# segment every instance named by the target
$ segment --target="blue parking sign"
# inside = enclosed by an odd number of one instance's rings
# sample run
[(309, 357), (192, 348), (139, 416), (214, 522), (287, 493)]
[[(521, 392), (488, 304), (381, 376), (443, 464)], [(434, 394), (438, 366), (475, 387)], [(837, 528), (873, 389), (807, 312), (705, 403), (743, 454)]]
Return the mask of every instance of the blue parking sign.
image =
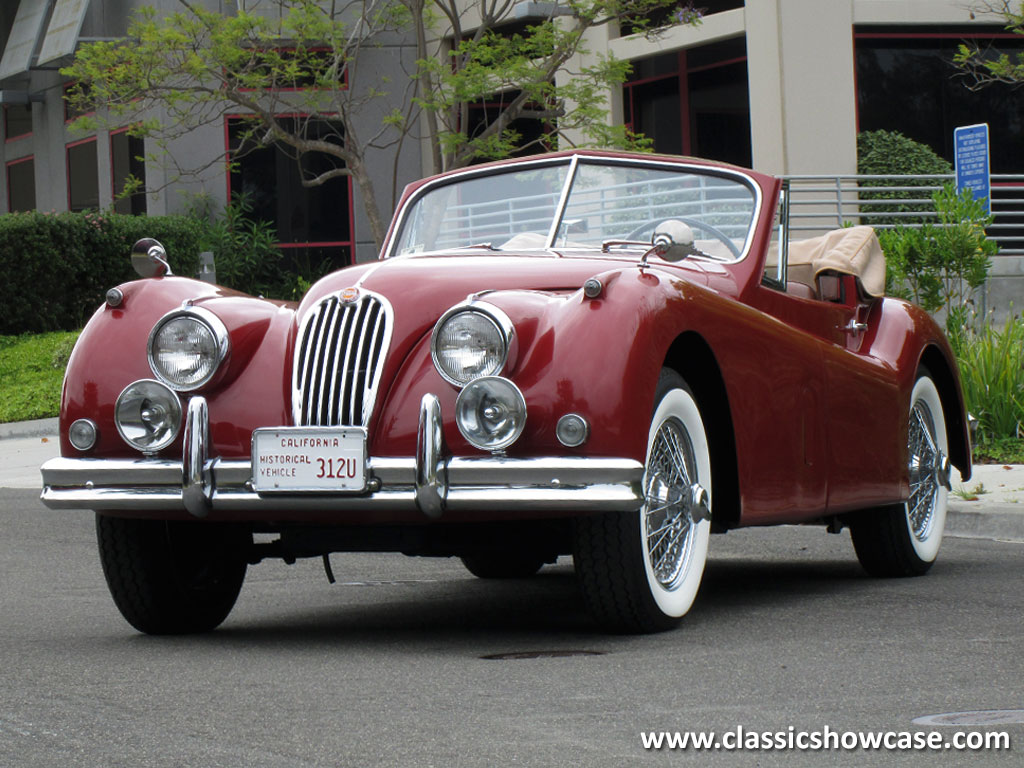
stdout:
[(958, 194), (965, 189), (971, 189), (975, 199), (983, 200), (987, 213), (991, 213), (990, 196), (989, 135), (987, 123), (955, 128), (954, 137), (956, 186)]

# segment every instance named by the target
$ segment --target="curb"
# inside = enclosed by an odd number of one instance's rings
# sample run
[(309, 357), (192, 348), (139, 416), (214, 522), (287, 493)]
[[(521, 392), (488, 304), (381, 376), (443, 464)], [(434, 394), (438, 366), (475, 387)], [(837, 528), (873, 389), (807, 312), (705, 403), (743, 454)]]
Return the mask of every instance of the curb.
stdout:
[(59, 421), (57, 417), (28, 421), (6, 423), (0, 424), (0, 440), (4, 439), (51, 436), (57, 436)]
[(1018, 505), (990, 504), (981, 509), (962, 509), (948, 508), (945, 531), (945, 535), (958, 538), (977, 538), (1024, 543), (1024, 510)]

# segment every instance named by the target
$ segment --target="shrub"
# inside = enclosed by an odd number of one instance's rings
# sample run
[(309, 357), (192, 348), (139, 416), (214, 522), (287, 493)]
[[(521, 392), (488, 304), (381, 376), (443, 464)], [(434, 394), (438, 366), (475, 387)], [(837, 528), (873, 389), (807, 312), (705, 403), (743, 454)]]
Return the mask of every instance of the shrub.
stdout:
[(1002, 329), (997, 329), (986, 323), (979, 332), (966, 330), (956, 338), (955, 345), (967, 409), (978, 419), (978, 437), (983, 442), (1021, 436), (1024, 413), (1024, 320), (1011, 316)]
[[(860, 133), (857, 138), (858, 174), (867, 175), (902, 176), (945, 174), (952, 173), (952, 166), (926, 145), (904, 136), (898, 132), (878, 130)], [(859, 209), (866, 213), (914, 212), (928, 209), (920, 204), (901, 204), (887, 203), (878, 205), (862, 204)], [(881, 191), (876, 192), (861, 190), (860, 200), (895, 200), (920, 198), (918, 194), (911, 192)], [(872, 216), (867, 223), (877, 226), (922, 221), (918, 218), (902, 216)], [(859, 183), (861, 187), (895, 186), (892, 179), (878, 180), (865, 180)], [(899, 186), (932, 186), (932, 180), (899, 180)]]
[(190, 275), (196, 274), (201, 241), (207, 225), (195, 218), (182, 216), (144, 217), (107, 213), (70, 213), (50, 214), (26, 212), (0, 216), (0, 271), (4, 276), (0, 297), (5, 310), (0, 319), (0, 334), (68, 330), (80, 327), (102, 301), (108, 288), (136, 277), (130, 265), (129, 255), (132, 244), (142, 237), (155, 237), (166, 246), (175, 274)]
[(974, 290), (986, 281), (991, 258), (998, 250), (998, 245), (986, 237), (985, 228), (993, 221), (980, 201), (975, 200), (969, 189), (958, 195), (950, 183), (932, 196), (938, 219), (937, 224), (927, 223), (915, 228), (900, 225), (894, 229), (879, 232), (879, 239), (886, 255), (887, 277), (887, 293), (910, 299), (931, 313), (945, 308), (947, 312), (947, 330), (951, 336), (961, 331), (968, 318)]

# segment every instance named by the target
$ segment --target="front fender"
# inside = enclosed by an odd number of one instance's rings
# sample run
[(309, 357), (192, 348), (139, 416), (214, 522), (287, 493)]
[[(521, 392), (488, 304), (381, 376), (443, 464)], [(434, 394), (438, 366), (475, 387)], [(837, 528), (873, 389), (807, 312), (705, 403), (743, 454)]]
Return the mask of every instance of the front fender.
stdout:
[[(105, 304), (98, 308), (82, 332), (70, 358), (63, 385), (60, 415), (61, 452), (63, 456), (83, 456), (68, 440), (68, 426), (79, 418), (89, 418), (98, 426), (99, 440), (87, 454), (90, 458), (140, 455), (119, 437), (114, 421), (114, 405), (121, 391), (134, 380), (155, 378), (147, 359), (148, 337), (155, 323), (168, 312), (188, 302), (209, 309), (224, 322), (230, 336), (230, 353), (213, 381), (196, 392), (208, 399), (211, 416), (211, 440), (216, 454), (227, 456), (246, 456), (249, 452), (249, 434), (256, 425), (288, 423), (290, 371), (286, 366), (294, 333), (294, 312), (288, 304), (257, 299), (188, 278), (166, 277), (129, 282), (118, 287), (124, 298), (117, 308)], [(181, 436), (160, 454), (181, 458)], [(180, 393), (183, 412), (191, 393)], [(250, 369), (260, 371), (259, 375), (241, 375)]]
[[(515, 324), (518, 349), (503, 373), (522, 390), (528, 407), (524, 435), (506, 451), (511, 456), (574, 454), (644, 460), (655, 387), (671, 343), (686, 329), (687, 305), (706, 290), (660, 271), (631, 269), (598, 275), (604, 286), (599, 298), (589, 299), (579, 290), (570, 292), (500, 291), (487, 293), (482, 299), (502, 309)], [(415, 449), (417, 405), (424, 394), (436, 394), (440, 401), (446, 442), (454, 455), (480, 454), (462, 438), (453, 419), (458, 388), (444, 381), (436, 371), (430, 358), (429, 333), (412, 348), (387, 394), (372, 441), (377, 455), (407, 455)], [(558, 419), (571, 412), (585, 416), (591, 427), (590, 439), (580, 448), (568, 449), (559, 443), (554, 432)]]

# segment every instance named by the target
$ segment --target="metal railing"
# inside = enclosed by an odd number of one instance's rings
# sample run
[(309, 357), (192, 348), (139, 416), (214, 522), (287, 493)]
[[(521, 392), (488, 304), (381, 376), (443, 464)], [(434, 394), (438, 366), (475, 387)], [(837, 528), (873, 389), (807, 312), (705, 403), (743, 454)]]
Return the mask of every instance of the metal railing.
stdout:
[[(812, 236), (848, 223), (872, 225), (877, 229), (893, 228), (898, 223), (913, 227), (925, 221), (936, 221), (935, 205), (930, 195), (955, 178), (950, 175), (887, 176), (879, 175), (794, 175), (786, 177), (790, 184), (790, 229), (798, 236)], [(992, 174), (992, 206), (994, 221), (986, 232), (1000, 245), (1000, 255), (1024, 255), (1024, 175)], [(892, 198), (877, 198), (878, 193), (897, 195)], [(897, 210), (908, 206), (914, 210)]]

